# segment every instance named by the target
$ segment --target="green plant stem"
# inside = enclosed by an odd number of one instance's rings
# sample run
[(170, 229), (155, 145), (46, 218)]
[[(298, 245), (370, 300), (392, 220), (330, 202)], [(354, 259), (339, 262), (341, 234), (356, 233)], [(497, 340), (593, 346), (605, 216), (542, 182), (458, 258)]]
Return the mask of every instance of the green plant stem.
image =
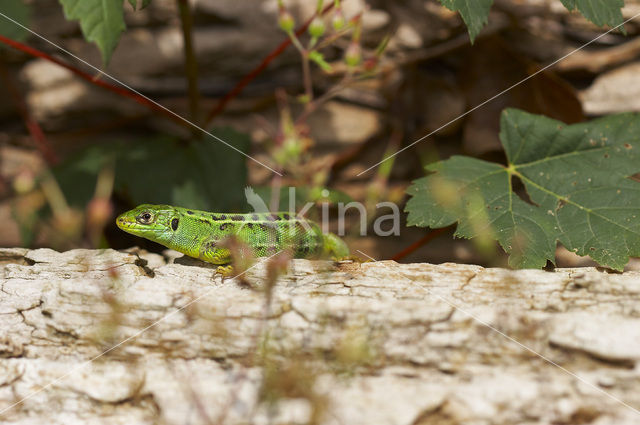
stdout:
[(311, 75), (309, 55), (309, 52), (305, 50), (302, 60), (303, 74), (306, 99), (305, 109), (307, 109), (309, 105), (313, 99), (313, 91)]
[[(193, 23), (192, 16), (188, 0), (176, 0), (178, 6), (180, 17), (184, 43), (185, 65), (185, 69), (188, 86), (189, 106), (190, 118), (195, 124), (199, 123), (198, 111), (199, 112), (200, 97), (198, 85), (198, 70), (197, 61), (195, 56), (192, 32), (193, 32)], [(195, 135), (201, 134), (197, 129), (193, 129)]]
[(44, 167), (40, 184), (44, 195), (48, 202), (53, 212), (54, 216), (63, 216), (69, 213), (70, 209), (65, 197), (58, 183), (48, 167)]
[(300, 53), (302, 57), (303, 81), (305, 92), (307, 98), (307, 102), (305, 108), (305, 110), (313, 98), (313, 92), (311, 76), (309, 54), (310, 50), (305, 48), (300, 42), (296, 34), (292, 30), (288, 34), (290, 38), (292, 43)]
[(351, 74), (346, 74), (341, 81), (331, 88), (325, 93), (321, 96), (316, 99), (311, 99), (305, 106), (305, 108), (301, 115), (296, 119), (295, 124), (297, 126), (303, 124), (309, 116), (312, 113), (318, 109), (322, 105), (334, 97), (339, 94), (339, 92), (348, 86), (352, 80)]
[[(243, 77), (232, 89), (224, 95), (210, 112), (205, 120), (205, 125), (207, 125), (226, 108), (226, 106), (231, 100), (239, 95), (247, 85), (266, 69), (268, 65), (292, 44), (292, 39), (289, 37), (281, 43), (266, 56), (263, 59), (260, 64)], [(306, 20), (305, 23), (293, 31), (294, 34), (299, 36), (305, 32), (315, 16), (315, 15)], [(326, 6), (322, 11), (321, 15), (326, 15), (334, 6), (334, 2)], [(2, 38), (0, 35), (0, 42)]]

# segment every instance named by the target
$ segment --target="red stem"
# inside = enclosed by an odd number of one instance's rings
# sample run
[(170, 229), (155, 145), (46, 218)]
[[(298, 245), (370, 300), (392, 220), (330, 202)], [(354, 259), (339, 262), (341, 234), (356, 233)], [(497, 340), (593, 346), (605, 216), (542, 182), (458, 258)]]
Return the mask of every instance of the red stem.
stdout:
[(52, 146), (46, 137), (40, 126), (31, 114), (17, 85), (13, 80), (6, 69), (4, 64), (0, 64), (0, 75), (5, 85), (23, 120), (25, 125), (35, 144), (45, 160), (50, 165), (54, 165), (58, 163), (58, 158)]
[[(247, 74), (228, 92), (223, 96), (215, 107), (210, 112), (205, 121), (205, 127), (209, 125), (216, 116), (223, 112), (229, 102), (240, 94), (251, 81), (267, 68), (267, 66), (287, 48), (292, 44), (291, 38), (287, 38), (264, 58), (259, 65)], [(299, 36), (306, 31), (308, 27), (317, 14), (314, 14), (301, 26), (295, 31), (295, 35)], [(324, 15), (334, 7), (334, 2), (330, 2), (321, 12), (320, 15)]]
[(430, 241), (440, 235), (446, 231), (450, 230), (453, 226), (447, 226), (447, 227), (436, 229), (431, 231), (426, 235), (419, 240), (415, 242), (390, 259), (394, 261), (397, 261), (407, 256), (422, 246), (427, 244)]
[(67, 69), (79, 77), (93, 84), (124, 97), (129, 98), (157, 112), (159, 112), (172, 119), (175, 122), (187, 126), (188, 124), (174, 115), (145, 98), (125, 88), (110, 84), (102, 80), (97, 77), (80, 70), (79, 69), (48, 54), (17, 41), (13, 40), (0, 34), (0, 42), (12, 47), (29, 55), (47, 60)]

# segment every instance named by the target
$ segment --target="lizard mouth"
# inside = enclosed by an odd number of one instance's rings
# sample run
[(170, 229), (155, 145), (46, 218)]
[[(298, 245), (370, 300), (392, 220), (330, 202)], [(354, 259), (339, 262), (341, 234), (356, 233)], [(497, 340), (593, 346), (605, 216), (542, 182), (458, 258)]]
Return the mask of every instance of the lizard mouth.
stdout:
[(131, 220), (124, 214), (121, 215), (116, 218), (116, 225), (122, 230), (126, 231), (136, 227), (136, 222)]
[(150, 235), (160, 233), (164, 230), (162, 228), (158, 228), (149, 224), (142, 224), (137, 221), (135, 217), (131, 217), (131, 215), (125, 213), (117, 217), (116, 222), (117, 227), (126, 232), (136, 235)]
[(131, 233), (135, 231), (139, 232), (142, 231), (148, 231), (152, 230), (149, 225), (144, 225), (138, 222), (135, 218), (130, 216), (125, 213), (117, 217), (116, 221), (116, 225), (123, 231)]

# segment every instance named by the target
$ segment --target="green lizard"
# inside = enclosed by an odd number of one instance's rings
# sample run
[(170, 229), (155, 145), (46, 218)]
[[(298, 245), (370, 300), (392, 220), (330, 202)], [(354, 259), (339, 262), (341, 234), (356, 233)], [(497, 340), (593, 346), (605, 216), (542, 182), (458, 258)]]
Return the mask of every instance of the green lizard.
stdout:
[(295, 258), (330, 257), (340, 260), (349, 256), (349, 250), (346, 244), (337, 236), (331, 233), (323, 234), (319, 226), (314, 222), (285, 212), (244, 214), (214, 213), (166, 205), (155, 205), (143, 204), (119, 216), (116, 221), (118, 227), (128, 233), (145, 238), (192, 257), (221, 266), (217, 270), (224, 275), (230, 272), (231, 253), (227, 248), (220, 246), (225, 239), (233, 235), (251, 247), (256, 256), (268, 256), (280, 251), (290, 249)]

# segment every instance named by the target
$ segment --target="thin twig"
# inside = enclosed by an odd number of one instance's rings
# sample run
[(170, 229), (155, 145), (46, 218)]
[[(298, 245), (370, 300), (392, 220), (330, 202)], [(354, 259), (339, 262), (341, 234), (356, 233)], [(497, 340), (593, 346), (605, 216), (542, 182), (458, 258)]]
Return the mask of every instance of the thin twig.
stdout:
[(145, 106), (154, 111), (161, 113), (175, 122), (184, 126), (190, 127), (190, 125), (174, 115), (170, 112), (160, 107), (149, 100), (125, 88), (110, 84), (67, 63), (46, 53), (24, 44), (1, 35), (0, 36), (0, 42), (32, 56), (44, 59), (48, 61), (56, 64), (70, 71), (79, 77), (92, 84), (117, 94), (120, 96), (132, 99), (138, 103)]
[(398, 261), (404, 258), (415, 251), (422, 246), (427, 244), (428, 242), (447, 231), (451, 230), (454, 226), (448, 226), (446, 227), (432, 230), (426, 235), (419, 240), (415, 242), (400, 252), (392, 257), (391, 260)]
[(313, 100), (313, 87), (312, 82), (310, 65), (309, 52), (305, 50), (302, 55), (302, 59), (303, 79), (306, 99), (305, 110), (307, 110), (311, 101)]
[(45, 160), (50, 165), (55, 165), (59, 161), (50, 142), (46, 137), (42, 129), (30, 112), (24, 100), (24, 96), (20, 92), (16, 83), (9, 74), (3, 62), (0, 62), (0, 76), (20, 114), (28, 131), (36, 146)]
[[(200, 97), (198, 85), (198, 66), (194, 50), (193, 35), (193, 19), (188, 0), (176, 0), (178, 5), (184, 42), (185, 70), (188, 87), (189, 105), (190, 117), (193, 122), (199, 124), (199, 107)], [(197, 129), (193, 128), (194, 137), (201, 134)]]
[(322, 105), (334, 97), (345, 88), (349, 85), (351, 81), (351, 74), (346, 74), (342, 80), (329, 90), (321, 96), (307, 104), (304, 110), (296, 120), (295, 123), (296, 126), (303, 124), (311, 113), (315, 111)]
[[(243, 77), (228, 93), (223, 96), (215, 107), (211, 111), (205, 120), (204, 125), (206, 126), (218, 115), (223, 112), (229, 102), (240, 94), (248, 84), (267, 68), (270, 63), (281, 54), (287, 48), (292, 44), (291, 38), (287, 38), (263, 59), (259, 65)], [(293, 33), (298, 36), (305, 32), (316, 15), (314, 14), (302, 25)], [(334, 7), (333, 1), (323, 9), (321, 15), (324, 15)]]

